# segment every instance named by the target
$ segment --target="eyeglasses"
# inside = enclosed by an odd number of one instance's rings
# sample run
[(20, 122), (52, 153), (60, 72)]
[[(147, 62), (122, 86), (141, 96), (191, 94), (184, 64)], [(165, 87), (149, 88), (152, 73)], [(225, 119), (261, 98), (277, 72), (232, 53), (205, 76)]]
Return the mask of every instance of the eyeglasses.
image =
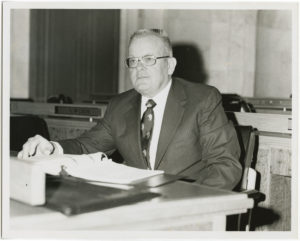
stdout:
[(151, 66), (156, 64), (157, 59), (169, 58), (171, 56), (165, 56), (157, 57), (150, 55), (145, 55), (147, 56), (139, 57), (130, 57), (126, 59), (126, 66), (129, 68), (136, 68), (138, 65), (139, 60), (144, 66)]

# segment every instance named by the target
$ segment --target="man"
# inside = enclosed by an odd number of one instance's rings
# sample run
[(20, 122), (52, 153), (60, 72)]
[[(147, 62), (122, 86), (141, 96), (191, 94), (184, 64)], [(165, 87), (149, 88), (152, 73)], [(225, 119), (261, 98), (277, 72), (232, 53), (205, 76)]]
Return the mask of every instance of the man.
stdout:
[(76, 139), (63, 140), (56, 143), (50, 142), (39, 136), (32, 137), (24, 144), (23, 149), (18, 156), (25, 158), (34, 154), (70, 153), (74, 154), (91, 153), (101, 151), (109, 154), (116, 150), (123, 156), (125, 164), (133, 167), (164, 170), (166, 173), (182, 175), (199, 183), (213, 187), (228, 189), (233, 189), (241, 177), (241, 166), (238, 161), (240, 153), (237, 137), (233, 126), (229, 123), (222, 107), (220, 94), (215, 88), (203, 84), (191, 83), (181, 79), (171, 78), (176, 65), (176, 59), (172, 57), (172, 48), (169, 39), (163, 30), (139, 30), (132, 35), (129, 45), (129, 55), (126, 62), (134, 89), (120, 94), (111, 100), (104, 117), (96, 126)]

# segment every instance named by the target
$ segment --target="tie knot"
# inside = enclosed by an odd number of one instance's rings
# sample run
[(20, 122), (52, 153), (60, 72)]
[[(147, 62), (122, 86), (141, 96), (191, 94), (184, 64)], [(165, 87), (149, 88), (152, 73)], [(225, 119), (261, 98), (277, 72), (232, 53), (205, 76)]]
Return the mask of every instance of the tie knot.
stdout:
[(152, 99), (149, 99), (146, 103), (146, 107), (149, 108), (153, 108), (157, 105), (156, 104)]

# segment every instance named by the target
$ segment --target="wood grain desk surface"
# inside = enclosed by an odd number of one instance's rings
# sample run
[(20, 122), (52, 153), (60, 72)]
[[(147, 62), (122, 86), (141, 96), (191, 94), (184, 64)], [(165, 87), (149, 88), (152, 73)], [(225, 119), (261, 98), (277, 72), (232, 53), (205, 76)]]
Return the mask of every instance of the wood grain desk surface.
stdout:
[(226, 215), (242, 213), (253, 206), (253, 200), (248, 198), (247, 195), (223, 190), (214, 189), (199, 185), (180, 181), (175, 182), (164, 186), (149, 189), (152, 191), (160, 193), (163, 195), (149, 201), (145, 201), (134, 204), (122, 206), (104, 210), (67, 217), (60, 213), (41, 207), (34, 207), (12, 200), (10, 202), (10, 229), (16, 231), (26, 231), (89, 230), (162, 230), (172, 226), (177, 227), (199, 222), (210, 219), (213, 217), (219, 217), (223, 220)]

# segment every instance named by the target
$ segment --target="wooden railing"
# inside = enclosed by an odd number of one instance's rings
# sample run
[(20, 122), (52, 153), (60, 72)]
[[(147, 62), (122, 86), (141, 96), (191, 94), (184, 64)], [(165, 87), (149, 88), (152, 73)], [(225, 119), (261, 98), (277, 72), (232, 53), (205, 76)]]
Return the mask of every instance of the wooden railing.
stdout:
[(102, 118), (106, 110), (107, 104), (71, 104), (49, 103), (26, 102), (20, 101), (10, 101), (10, 110), (11, 114), (28, 114), (41, 116), (56, 117), (68, 117), (84, 119), (98, 119)]
[(292, 99), (282, 98), (244, 98), (247, 102), (252, 104), (257, 113), (268, 113), (287, 114), (291, 114), (292, 110)]

